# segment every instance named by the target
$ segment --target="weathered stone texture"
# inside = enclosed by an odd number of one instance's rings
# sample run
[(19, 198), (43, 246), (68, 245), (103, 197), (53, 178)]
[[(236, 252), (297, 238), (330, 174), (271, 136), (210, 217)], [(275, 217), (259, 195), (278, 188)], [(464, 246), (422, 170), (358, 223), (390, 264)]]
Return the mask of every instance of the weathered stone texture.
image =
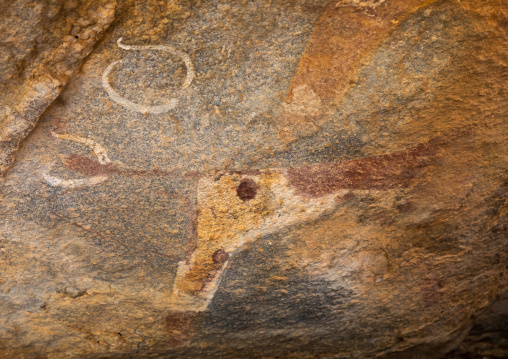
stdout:
[[(0, 357), (13, 358), (122, 358), (126, 357), (253, 358), (456, 358), (463, 355), (506, 356), (506, 293), (508, 289), (508, 68), (508, 3), (503, 0), (433, 0), (129, 1), (34, 2), (21, 0), (2, 3), (0, 73), (2, 84), (0, 135), (1, 146), (0, 259)], [(23, 139), (14, 163), (12, 156)]]
[(0, 6), (2, 13), (0, 20), (0, 30), (2, 34), (0, 46), (1, 53), (0, 66), (0, 89), (2, 93), (0, 119), (0, 175), (4, 175), (13, 160), (19, 144), (33, 128), (42, 113), (58, 96), (72, 75), (76, 74), (82, 61), (90, 52), (114, 18), (116, 1), (67, 1), (51, 0), (41, 1), (18, 0), (6, 2)]

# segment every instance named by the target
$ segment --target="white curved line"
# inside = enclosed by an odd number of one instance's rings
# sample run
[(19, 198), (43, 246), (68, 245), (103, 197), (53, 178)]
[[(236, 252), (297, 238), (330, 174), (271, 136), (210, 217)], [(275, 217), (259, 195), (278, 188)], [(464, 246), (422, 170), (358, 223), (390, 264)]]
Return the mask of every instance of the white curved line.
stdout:
[(139, 112), (144, 114), (149, 113), (158, 114), (166, 112), (174, 108), (178, 103), (178, 99), (171, 99), (167, 105), (149, 106), (144, 105), (135, 103), (123, 97), (114, 90), (110, 85), (108, 80), (108, 76), (113, 67), (118, 63), (122, 63), (122, 60), (119, 60), (112, 63), (108, 66), (103, 74), (102, 79), (102, 84), (104, 88), (108, 93), (113, 100), (128, 109), (134, 111)]
[[(113, 100), (128, 109), (145, 114), (147, 113), (158, 114), (166, 112), (176, 107), (178, 100), (174, 98), (170, 99), (169, 103), (165, 105), (149, 106), (135, 103), (122, 96), (111, 87), (108, 77), (113, 68), (119, 63), (123, 63), (122, 59), (113, 62), (107, 67), (102, 76), (102, 84), (104, 88)], [(148, 45), (144, 46), (128, 45), (121, 44), (122, 37), (117, 40), (117, 45), (121, 48), (125, 50), (143, 51), (144, 50), (155, 50), (164, 51), (179, 57), (184, 61), (187, 69), (187, 74), (182, 84), (182, 88), (184, 89), (190, 86), (195, 75), (194, 67), (189, 56), (186, 54), (169, 46), (163, 45)]]
[(85, 187), (96, 185), (105, 181), (110, 178), (107, 176), (96, 176), (87, 178), (66, 180), (56, 177), (50, 174), (48, 169), (44, 168), (42, 171), (42, 176), (47, 183), (52, 187), (74, 188)]
[(108, 156), (105, 148), (93, 140), (91, 139), (72, 134), (61, 134), (51, 131), (51, 135), (56, 138), (61, 139), (68, 140), (80, 143), (85, 145), (89, 147), (97, 158), (99, 163), (104, 165), (107, 164), (112, 163)]
[(195, 75), (194, 68), (190, 58), (187, 54), (176, 49), (170, 46), (164, 45), (145, 45), (141, 46), (135, 45), (125, 45), (121, 43), (122, 38), (117, 39), (117, 45), (121, 48), (127, 50), (134, 50), (138, 51), (149, 50), (153, 50), (164, 51), (179, 57), (183, 60), (186, 66), (187, 70), (187, 74), (185, 79), (182, 84), (182, 88), (186, 88), (190, 86)]

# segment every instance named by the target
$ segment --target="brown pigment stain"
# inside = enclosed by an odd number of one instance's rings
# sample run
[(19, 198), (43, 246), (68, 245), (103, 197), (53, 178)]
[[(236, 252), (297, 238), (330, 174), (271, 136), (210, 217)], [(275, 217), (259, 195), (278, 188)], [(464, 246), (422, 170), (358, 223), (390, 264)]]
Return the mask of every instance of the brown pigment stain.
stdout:
[(113, 164), (109, 164), (103, 165), (98, 162), (83, 156), (73, 154), (65, 157), (64, 162), (64, 166), (69, 169), (75, 171), (84, 175), (89, 176), (107, 175), (114, 174), (119, 172), (117, 168)]
[(121, 170), (112, 163), (106, 164), (101, 164), (96, 161), (83, 156), (72, 154), (74, 155), (64, 156), (63, 163), (65, 167), (80, 174), (88, 176), (112, 175), (116, 174), (128, 177), (158, 176), (183, 177), (197, 180), (202, 176), (196, 172), (186, 172), (182, 174), (181, 172), (162, 171), (158, 169), (148, 170)]
[(288, 170), (287, 175), (289, 185), (294, 187), (300, 195), (319, 197), (329, 194), (341, 189), (378, 190), (383, 190), (402, 187), (407, 187), (414, 178), (421, 173), (424, 168), (429, 165), (430, 144), (422, 143), (412, 148), (394, 153), (360, 159), (339, 163), (323, 164), (291, 169)]
[(225, 251), (223, 249), (219, 249), (212, 254), (212, 259), (214, 263), (222, 264), (226, 262), (228, 259), (229, 258), (229, 254)]
[(291, 83), (286, 100), (287, 104), (291, 102), (293, 90), (302, 85), (306, 84), (322, 99), (329, 99), (334, 98), (349, 87), (350, 82), (354, 79), (362, 65), (362, 60), (369, 56), (406, 17), (415, 11), (434, 2), (427, 0), (389, 0), (374, 9), (360, 9), (356, 6), (350, 6), (333, 1), (329, 4), (315, 26)]
[(386, 154), (358, 159), (345, 162), (321, 164), (289, 169), (286, 175), (290, 186), (294, 187), (297, 193), (304, 196), (320, 197), (341, 189), (374, 190), (383, 190), (408, 187), (414, 178), (418, 176), (430, 165), (431, 161), (438, 158), (445, 152), (445, 148), (464, 142), (465, 138), (469, 138), (476, 133), (474, 126), (470, 125), (456, 128), (429, 140), (404, 150)]
[(340, 203), (348, 201), (354, 198), (355, 197), (354, 194), (350, 193), (345, 193), (347, 194), (340, 194), (335, 197), (334, 200), (336, 203)]
[(408, 187), (414, 178), (418, 176), (430, 165), (431, 161), (441, 156), (445, 151), (446, 147), (455, 146), (458, 142), (462, 143), (476, 133), (474, 126), (470, 125), (456, 128), (422, 143), (406, 149), (392, 153), (358, 159), (345, 162), (321, 164), (289, 169), (286, 175), (290, 186), (294, 187), (297, 193), (304, 196), (320, 197), (341, 189), (376, 190), (383, 190)]
[(238, 197), (243, 201), (252, 200), (250, 199), (256, 198), (255, 197), (257, 193), (258, 187), (255, 181), (251, 179), (243, 179), (238, 186), (236, 190)]
[(405, 213), (410, 212), (416, 208), (416, 206), (414, 202), (406, 200), (404, 200), (396, 206), (397, 211), (400, 213)]
[(168, 335), (168, 340), (170, 345), (177, 346), (181, 345), (188, 341), (195, 329), (198, 323), (201, 316), (201, 312), (172, 312), (165, 317), (166, 331)]
[[(435, 0), (389, 0), (375, 8), (361, 7), (333, 1), (329, 3), (324, 12), (316, 24), (290, 84), (285, 101), (286, 104), (300, 106), (303, 110), (288, 110), (283, 108), (278, 118), (279, 128), (279, 138), (286, 142), (291, 142), (302, 136), (307, 136), (318, 131), (321, 126), (327, 121), (327, 114), (340, 104), (344, 95), (355, 82), (360, 70), (372, 56), (376, 50), (393, 30), (408, 17), (416, 11), (435, 2)], [(295, 93), (302, 86), (306, 87), (321, 100), (320, 108), (313, 108), (314, 113), (310, 113), (304, 109), (312, 104), (295, 102)]]
[(423, 304), (425, 308), (434, 307), (442, 301), (444, 295), (443, 293), (444, 283), (443, 279), (439, 278), (429, 277), (425, 277), (420, 282), (420, 290)]

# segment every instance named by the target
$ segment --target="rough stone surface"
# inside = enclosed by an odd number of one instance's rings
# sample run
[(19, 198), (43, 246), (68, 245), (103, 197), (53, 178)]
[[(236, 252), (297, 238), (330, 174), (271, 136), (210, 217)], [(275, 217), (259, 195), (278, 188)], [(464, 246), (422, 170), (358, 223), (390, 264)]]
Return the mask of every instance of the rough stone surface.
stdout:
[(484, 358), (491, 359), (508, 357), (508, 331), (506, 323), (508, 323), (508, 293), (506, 293), (476, 316), (469, 332), (459, 346), (445, 356), (448, 359), (471, 358)]
[(242, 358), (454, 358), (479, 355), (492, 358), (506, 357), (506, 293), (508, 289), (508, 68), (508, 3), (503, 0), (419, 0), (157, 1), (13, 1), (0, 4), (1, 150), (0, 265), (0, 358), (114, 358), (136, 357)]
[(77, 1), (47, 0), (35, 1), (29, 0), (4, 1), (0, 6), (0, 28), (1, 34), (0, 51), (0, 90), (3, 96), (0, 100), (0, 176), (4, 175), (11, 164), (20, 143), (34, 127), (42, 113), (58, 96), (72, 75), (76, 74), (82, 61), (90, 52), (97, 41), (113, 20), (117, 1), (104, 2), (99, 0)]

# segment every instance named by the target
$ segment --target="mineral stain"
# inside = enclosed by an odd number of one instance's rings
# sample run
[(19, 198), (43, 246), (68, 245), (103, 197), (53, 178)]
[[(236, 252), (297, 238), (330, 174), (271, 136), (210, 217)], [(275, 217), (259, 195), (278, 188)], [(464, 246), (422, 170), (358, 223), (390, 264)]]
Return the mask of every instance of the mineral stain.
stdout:
[(258, 187), (255, 181), (251, 179), (243, 179), (238, 186), (236, 191), (238, 196), (241, 200), (246, 201), (253, 199), (256, 195), (257, 193)]

